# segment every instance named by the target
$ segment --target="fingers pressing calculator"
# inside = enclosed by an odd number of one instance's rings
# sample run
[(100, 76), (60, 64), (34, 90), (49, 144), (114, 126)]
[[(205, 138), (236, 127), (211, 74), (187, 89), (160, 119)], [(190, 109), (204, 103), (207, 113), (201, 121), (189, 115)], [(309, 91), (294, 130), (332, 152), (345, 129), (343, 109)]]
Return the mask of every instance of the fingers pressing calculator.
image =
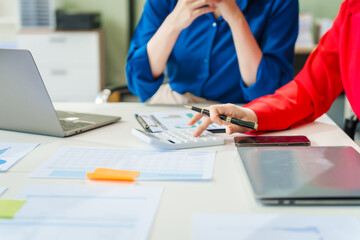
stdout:
[(225, 143), (224, 138), (217, 136), (209, 131), (205, 131), (198, 137), (192, 137), (193, 130), (169, 130), (161, 132), (153, 133), (148, 132), (140, 130), (134, 128), (132, 130), (132, 134), (138, 137), (149, 144), (153, 145), (155, 147), (163, 149), (172, 149), (170, 150), (186, 148), (202, 147), (218, 145), (221, 145)]

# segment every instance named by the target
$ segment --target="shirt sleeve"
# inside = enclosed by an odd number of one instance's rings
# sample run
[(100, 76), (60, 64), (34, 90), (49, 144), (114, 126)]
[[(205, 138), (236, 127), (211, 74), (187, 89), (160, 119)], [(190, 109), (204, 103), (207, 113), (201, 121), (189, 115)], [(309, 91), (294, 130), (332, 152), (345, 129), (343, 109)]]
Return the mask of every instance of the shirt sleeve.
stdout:
[(263, 33), (259, 41), (259, 46), (262, 50), (263, 56), (259, 65), (256, 78), (256, 82), (252, 85), (248, 87), (242, 82), (244, 91), (244, 96), (247, 101), (253, 100), (261, 96), (274, 93), (276, 89), (277, 89), (289, 82), (293, 77), (294, 48), (298, 33), (299, 10), (298, 1), (294, 0), (283, 0), (279, 1), (275, 1), (270, 15), (268, 16), (267, 23), (264, 27)]
[(304, 67), (294, 80), (278, 90), (273, 95), (265, 96), (243, 106), (253, 110), (258, 116), (258, 131), (281, 130), (294, 126), (312, 121), (329, 110), (330, 106), (343, 90), (343, 86), (340, 73), (339, 60), (339, 32), (345, 15), (346, 1), (343, 4), (339, 14), (335, 21), (333, 26), (324, 36), (321, 40), (318, 46), (309, 57)]
[(170, 12), (170, 1), (162, 0), (148, 0), (145, 5), (143, 13), (135, 31), (133, 38), (132, 38), (127, 58), (126, 69), (126, 74), (129, 90), (135, 95), (139, 96), (140, 100), (143, 102), (152, 96), (159, 88), (163, 81), (163, 74), (159, 78), (153, 79), (147, 52), (147, 44), (148, 42), (156, 32)]

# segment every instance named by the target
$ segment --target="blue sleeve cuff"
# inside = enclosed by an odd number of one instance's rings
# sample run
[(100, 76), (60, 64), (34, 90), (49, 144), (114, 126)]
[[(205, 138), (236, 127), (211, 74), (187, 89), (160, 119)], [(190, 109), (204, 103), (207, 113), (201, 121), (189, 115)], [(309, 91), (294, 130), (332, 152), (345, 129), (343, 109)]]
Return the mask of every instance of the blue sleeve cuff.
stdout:
[(128, 59), (126, 67), (126, 72), (127, 76), (128, 86), (131, 92), (139, 97), (142, 102), (144, 102), (154, 95), (160, 86), (163, 82), (163, 77), (164, 79), (163, 73), (159, 78), (155, 79), (152, 77), (152, 73), (147, 53), (147, 45), (145, 45), (133, 51), (133, 53)]
[(286, 73), (283, 71), (281, 71), (278, 65), (274, 60), (264, 55), (261, 60), (258, 69), (256, 78), (256, 82), (248, 87), (242, 80), (241, 82), (243, 89), (244, 98), (248, 102), (265, 95), (272, 94), (279, 88), (291, 80), (292, 76), (292, 72)]

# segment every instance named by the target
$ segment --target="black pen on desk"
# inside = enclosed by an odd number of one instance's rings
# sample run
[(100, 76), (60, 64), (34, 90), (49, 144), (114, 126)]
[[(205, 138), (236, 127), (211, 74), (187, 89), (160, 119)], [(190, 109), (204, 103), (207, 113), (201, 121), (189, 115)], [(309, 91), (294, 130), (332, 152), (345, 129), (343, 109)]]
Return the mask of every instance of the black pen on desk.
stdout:
[[(235, 118), (229, 117), (225, 115), (221, 114), (219, 114), (219, 118), (223, 120), (224, 121), (252, 129), (257, 130), (258, 124), (254, 122), (250, 121), (247, 121)], [(210, 116), (210, 114), (208, 110), (206, 109), (190, 106), (185, 105), (186, 108), (190, 109), (205, 115)]]

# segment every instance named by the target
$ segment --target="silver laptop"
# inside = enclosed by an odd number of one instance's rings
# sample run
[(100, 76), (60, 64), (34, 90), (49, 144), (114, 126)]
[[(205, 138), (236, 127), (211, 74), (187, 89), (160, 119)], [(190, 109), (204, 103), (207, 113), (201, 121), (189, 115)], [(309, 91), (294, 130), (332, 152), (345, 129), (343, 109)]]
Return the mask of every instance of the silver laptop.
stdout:
[(266, 205), (360, 205), (360, 155), (353, 147), (238, 147), (237, 150), (251, 184), (255, 196), (257, 200)]
[(118, 121), (121, 117), (68, 112), (55, 111), (52, 103), (38, 70), (31, 54), (28, 50), (0, 49), (0, 129), (63, 137), (72, 135), (102, 126)]

